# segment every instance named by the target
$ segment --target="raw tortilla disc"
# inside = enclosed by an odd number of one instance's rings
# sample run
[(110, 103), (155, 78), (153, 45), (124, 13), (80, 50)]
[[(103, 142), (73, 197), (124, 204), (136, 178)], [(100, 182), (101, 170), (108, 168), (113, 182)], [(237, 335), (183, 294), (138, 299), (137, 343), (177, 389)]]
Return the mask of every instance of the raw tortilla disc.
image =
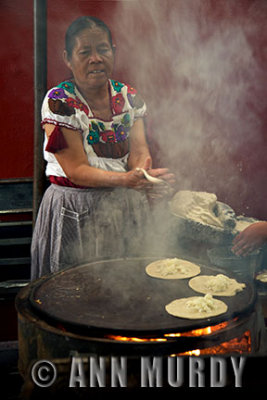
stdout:
[(193, 300), (199, 298), (203, 298), (195, 296), (196, 297), (191, 297), (178, 299), (173, 301), (165, 306), (166, 311), (171, 315), (176, 317), (188, 319), (201, 319), (213, 317), (222, 314), (226, 312), (228, 308), (226, 304), (220, 300), (216, 299), (212, 299), (216, 305), (216, 308), (212, 310), (206, 312), (202, 312), (189, 309), (186, 305), (189, 300)]
[[(146, 272), (149, 276), (162, 279), (183, 279), (192, 277), (198, 275), (200, 272), (200, 267), (197, 265), (186, 260), (174, 258), (172, 259), (164, 259), (155, 261), (146, 266)], [(174, 272), (176, 273), (164, 274), (162, 271), (165, 266), (163, 265), (167, 263), (166, 268), (171, 268), (169, 264), (172, 260), (174, 265), (176, 265), (186, 269), (184, 272), (180, 271)]]
[(213, 288), (209, 287), (208, 286), (210, 277), (211, 278), (215, 278), (215, 276), (202, 275), (197, 277), (193, 278), (189, 281), (189, 286), (194, 290), (197, 292), (205, 294), (211, 293), (210, 294), (218, 296), (235, 296), (237, 292), (242, 291), (241, 284), (244, 288), (246, 284), (242, 284), (238, 283), (235, 279), (229, 278), (229, 284), (228, 288), (221, 290), (217, 290), (216, 292)]

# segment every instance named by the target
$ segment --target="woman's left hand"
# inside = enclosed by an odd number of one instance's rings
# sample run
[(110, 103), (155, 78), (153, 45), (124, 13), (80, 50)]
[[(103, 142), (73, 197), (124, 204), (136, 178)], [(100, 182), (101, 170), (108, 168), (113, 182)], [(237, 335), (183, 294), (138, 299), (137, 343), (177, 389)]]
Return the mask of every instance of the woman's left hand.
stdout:
[(149, 169), (148, 168), (147, 173), (153, 177), (155, 177), (161, 179), (171, 186), (175, 184), (176, 180), (175, 181), (175, 176), (174, 174), (169, 172), (169, 169), (165, 168), (157, 168), (153, 169)]
[(150, 188), (147, 191), (147, 195), (149, 199), (153, 200), (162, 199), (162, 198), (171, 196), (173, 192), (174, 191), (173, 186), (176, 182), (174, 174), (169, 172), (170, 171), (166, 168), (158, 168), (154, 169), (148, 169), (147, 171), (150, 176), (157, 178), (162, 179), (163, 182), (161, 183), (152, 184)]

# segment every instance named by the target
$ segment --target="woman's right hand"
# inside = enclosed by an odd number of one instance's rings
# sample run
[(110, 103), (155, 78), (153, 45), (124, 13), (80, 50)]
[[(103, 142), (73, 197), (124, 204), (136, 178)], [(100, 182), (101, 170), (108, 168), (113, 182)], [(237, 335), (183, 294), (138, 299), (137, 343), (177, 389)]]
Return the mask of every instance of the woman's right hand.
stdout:
[(144, 176), (143, 172), (135, 169), (128, 171), (125, 176), (125, 185), (123, 186), (137, 190), (151, 189), (152, 185)]

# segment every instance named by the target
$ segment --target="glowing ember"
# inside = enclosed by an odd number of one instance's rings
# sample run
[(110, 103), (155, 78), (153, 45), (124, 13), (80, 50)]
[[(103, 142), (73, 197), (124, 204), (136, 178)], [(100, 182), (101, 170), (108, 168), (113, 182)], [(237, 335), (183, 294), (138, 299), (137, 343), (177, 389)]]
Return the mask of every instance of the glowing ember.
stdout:
[(196, 337), (209, 335), (219, 330), (223, 329), (229, 325), (234, 321), (237, 319), (234, 319), (234, 320), (226, 322), (221, 323), (213, 326), (209, 326), (205, 328), (199, 329), (194, 330), (186, 332), (181, 332), (164, 334), (163, 337), (154, 338), (144, 337), (130, 337), (115, 335), (110, 335), (106, 336), (108, 339), (127, 342), (164, 342), (168, 340), (168, 339), (180, 337)]
[(146, 338), (128, 337), (112, 335), (108, 335), (107, 338), (110, 339), (118, 341), (131, 342), (145, 342), (149, 341), (150, 342), (165, 342), (168, 340), (164, 338)]
[(251, 351), (251, 336), (250, 331), (246, 331), (244, 334), (237, 338), (232, 339), (228, 341), (215, 346), (209, 348), (192, 350), (187, 352), (177, 354), (180, 356), (186, 355), (190, 356), (192, 355), (197, 356), (201, 355), (214, 354), (237, 353), (250, 353)]
[[(193, 330), (188, 332), (183, 332), (164, 334), (163, 337), (152, 338), (150, 337), (131, 337), (115, 335), (110, 335), (106, 336), (106, 338), (117, 341), (126, 342), (166, 342), (169, 340), (181, 337), (202, 337), (210, 335), (216, 332), (224, 329), (236, 320), (236, 318), (231, 321), (221, 323), (213, 326), (209, 326), (205, 328)], [(189, 356), (197, 356), (205, 354), (242, 353), (247, 353), (251, 352), (251, 335), (249, 329), (239, 337), (231, 339), (222, 343), (218, 345), (207, 348), (201, 349), (197, 349), (191, 350), (187, 352), (176, 354), (176, 356), (188, 355)]]

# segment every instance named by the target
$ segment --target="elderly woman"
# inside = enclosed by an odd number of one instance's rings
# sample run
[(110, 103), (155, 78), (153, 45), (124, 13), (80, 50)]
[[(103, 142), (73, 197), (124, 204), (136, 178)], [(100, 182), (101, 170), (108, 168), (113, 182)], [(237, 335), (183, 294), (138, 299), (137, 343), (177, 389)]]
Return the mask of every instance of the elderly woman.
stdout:
[(80, 17), (71, 24), (66, 33), (65, 41), (64, 60), (72, 75), (72, 79), (61, 83), (47, 92), (42, 108), (42, 126), (45, 131), (44, 156), (47, 163), (46, 172), (51, 184), (45, 193), (39, 210), (32, 241), (32, 279), (75, 265), (96, 257), (116, 257), (138, 255), (145, 251), (144, 247), (149, 218), (148, 194), (152, 185), (138, 168), (149, 170), (150, 175), (172, 182), (174, 176), (165, 168), (152, 169), (152, 161), (146, 140), (144, 120), (146, 113), (146, 105), (136, 90), (129, 85), (111, 79), (114, 62), (115, 48), (109, 28), (100, 20), (94, 17)]

